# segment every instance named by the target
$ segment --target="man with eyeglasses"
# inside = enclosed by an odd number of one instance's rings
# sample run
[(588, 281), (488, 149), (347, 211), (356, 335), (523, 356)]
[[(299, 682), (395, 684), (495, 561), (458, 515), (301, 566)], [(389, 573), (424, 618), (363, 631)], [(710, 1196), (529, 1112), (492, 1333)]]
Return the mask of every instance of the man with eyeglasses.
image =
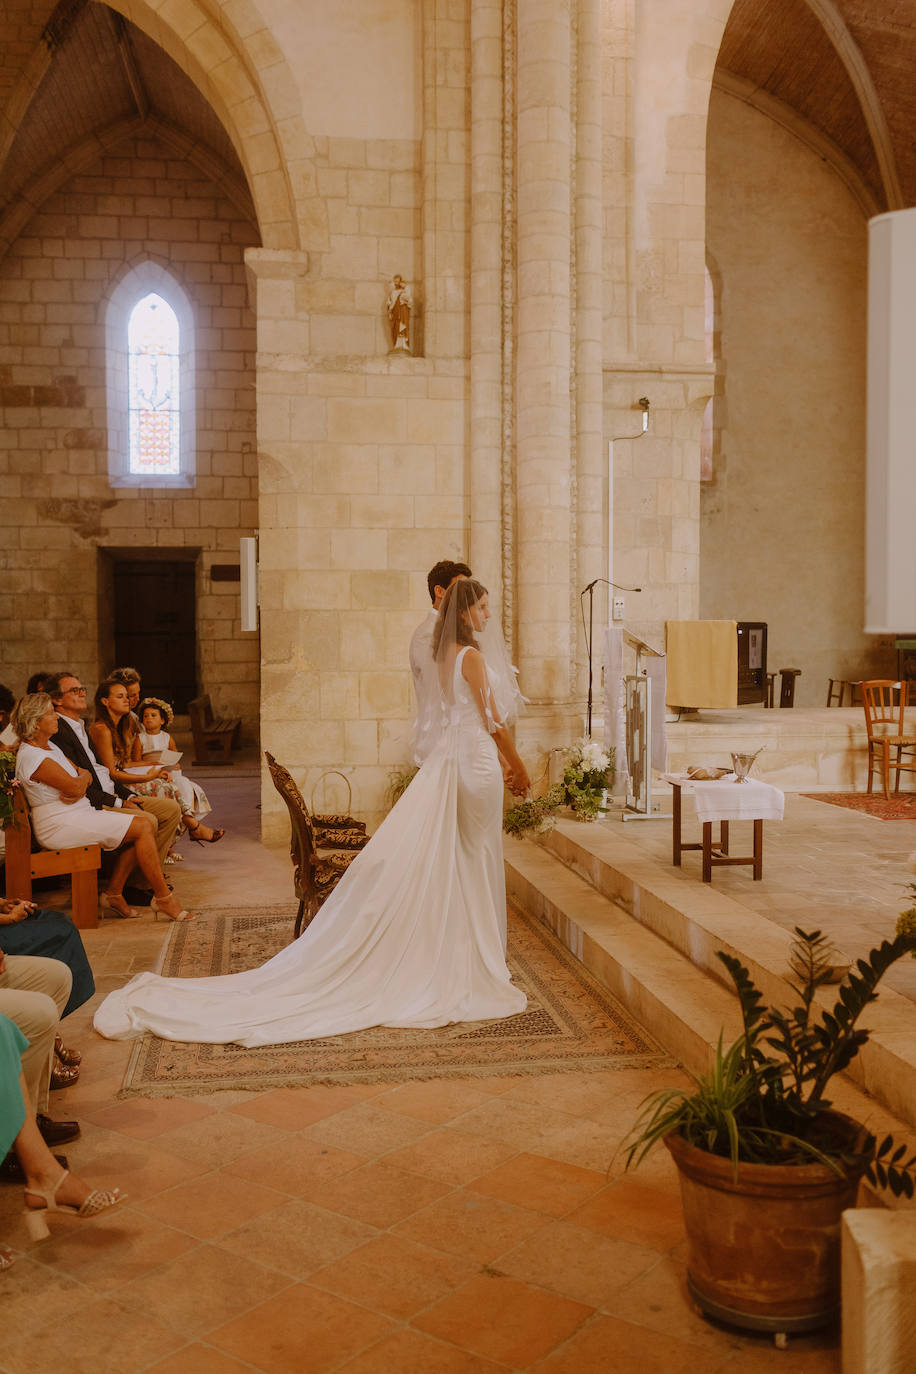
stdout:
[[(88, 734), (83, 717), (87, 707), (87, 692), (76, 674), (66, 671), (55, 674), (49, 681), (46, 688), (58, 717), (58, 729), (53, 740), (73, 765), (89, 770), (92, 778), (85, 795), (95, 809), (122, 808), (145, 811), (155, 819), (158, 827), (157, 842), (160, 864), (164, 861), (181, 823), (181, 809), (172, 798), (139, 796), (128, 787), (113, 779), (98, 757)], [(139, 902), (141, 894), (134, 890), (126, 900)]]

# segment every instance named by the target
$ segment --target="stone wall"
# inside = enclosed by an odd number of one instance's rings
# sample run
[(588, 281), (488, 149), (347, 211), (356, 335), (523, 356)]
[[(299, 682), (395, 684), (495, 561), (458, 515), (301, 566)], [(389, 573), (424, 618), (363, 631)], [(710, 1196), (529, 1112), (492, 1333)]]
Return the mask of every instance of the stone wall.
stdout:
[(828, 677), (885, 676), (894, 671), (893, 653), (878, 638), (863, 635), (864, 589), (866, 222), (849, 190), (824, 161), (784, 129), (728, 94), (713, 92), (709, 129), (708, 240), (720, 283), (722, 401), (717, 401), (717, 450), (712, 481), (702, 484), (701, 616), (767, 621), (770, 668), (801, 667), (796, 699), (801, 705), (823, 705)]
[[(0, 616), (0, 678), (18, 693), (33, 669), (68, 665), (92, 683), (112, 664), (100, 660), (99, 645), (109, 641), (110, 627), (98, 613), (98, 549), (199, 549), (197, 613), (199, 684), (219, 709), (242, 715), (248, 737), (256, 737), (258, 712), (258, 636), (238, 634), (238, 583), (210, 583), (210, 564), (238, 562), (238, 538), (257, 526), (254, 365), (255, 332), (243, 261), (244, 249), (258, 241), (256, 228), (193, 164), (156, 139), (135, 138), (118, 145), (47, 199), (0, 263), (0, 471), (2, 475), (0, 550), (4, 592)], [(197, 351), (197, 480), (191, 489), (112, 488), (108, 480), (105, 317), (108, 295), (127, 269), (146, 259), (158, 261), (177, 279), (194, 308)]]

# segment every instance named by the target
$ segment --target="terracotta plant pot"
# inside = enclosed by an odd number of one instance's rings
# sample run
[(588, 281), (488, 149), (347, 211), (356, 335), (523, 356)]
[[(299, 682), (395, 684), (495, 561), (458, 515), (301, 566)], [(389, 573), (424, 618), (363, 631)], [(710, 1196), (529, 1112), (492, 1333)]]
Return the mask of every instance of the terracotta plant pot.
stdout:
[[(779, 1332), (807, 1331), (826, 1325), (840, 1315), (840, 1219), (842, 1211), (854, 1205), (865, 1164), (848, 1168), (841, 1176), (819, 1163), (796, 1165), (739, 1164), (737, 1181), (729, 1159), (700, 1150), (673, 1133), (664, 1142), (678, 1167), (688, 1248), (688, 1289), (700, 1308), (711, 1316), (745, 1329)], [(852, 1145), (862, 1128), (850, 1119), (833, 1113), (836, 1124)]]

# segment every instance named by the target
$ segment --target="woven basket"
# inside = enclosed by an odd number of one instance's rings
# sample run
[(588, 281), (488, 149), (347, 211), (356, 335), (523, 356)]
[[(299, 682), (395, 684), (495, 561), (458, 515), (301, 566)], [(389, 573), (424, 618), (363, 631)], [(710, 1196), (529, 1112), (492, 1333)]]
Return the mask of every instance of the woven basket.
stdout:
[[(344, 848), (362, 848), (362, 843), (356, 843), (355, 834), (365, 836), (366, 825), (352, 817), (349, 813), (352, 805), (352, 787), (346, 775), (335, 769), (324, 770), (316, 781), (312, 789), (311, 798), (312, 822), (317, 831), (336, 832), (333, 838), (321, 835), (321, 842), (329, 846)], [(343, 780), (348, 790), (347, 814), (336, 813), (328, 814), (315, 813), (314, 808), (316, 794), (322, 782), (330, 776), (336, 776)], [(345, 838), (346, 831), (350, 833), (351, 839)]]

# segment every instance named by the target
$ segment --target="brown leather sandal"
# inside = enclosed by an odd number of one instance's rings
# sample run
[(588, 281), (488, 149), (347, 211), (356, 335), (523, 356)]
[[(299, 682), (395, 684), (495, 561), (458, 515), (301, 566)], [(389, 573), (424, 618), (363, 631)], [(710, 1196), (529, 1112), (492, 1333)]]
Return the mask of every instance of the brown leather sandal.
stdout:
[(50, 1074), (50, 1089), (59, 1089), (71, 1086), (78, 1081), (80, 1070), (78, 1066), (70, 1066), (56, 1058)]
[(67, 1047), (63, 1044), (62, 1037), (58, 1034), (55, 1038), (55, 1053), (58, 1059), (64, 1064), (70, 1066), (78, 1066), (81, 1062), (81, 1052), (74, 1048)]

